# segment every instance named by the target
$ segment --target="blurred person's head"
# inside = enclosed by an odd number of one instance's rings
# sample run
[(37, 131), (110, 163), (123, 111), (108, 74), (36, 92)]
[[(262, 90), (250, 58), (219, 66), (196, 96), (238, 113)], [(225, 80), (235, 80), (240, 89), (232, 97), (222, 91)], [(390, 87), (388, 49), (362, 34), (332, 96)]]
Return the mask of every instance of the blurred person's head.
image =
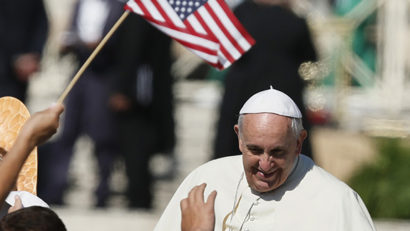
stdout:
[(297, 158), (300, 153), (304, 139), (307, 137), (307, 132), (303, 129), (300, 111), (292, 99), (283, 93), (273, 89), (257, 93), (249, 99), (244, 105), (241, 110), (237, 125), (234, 128), (238, 136), (239, 146), (243, 156), (243, 162), (246, 178), (249, 185), (253, 190), (260, 192), (266, 192), (274, 190), (283, 184), (291, 173), (296, 163)]
[(33, 206), (31, 207), (27, 207), (8, 214), (9, 215), (4, 216), (0, 222), (0, 231), (66, 231), (66, 227), (62, 221), (55, 212), (48, 208), (37, 206)]

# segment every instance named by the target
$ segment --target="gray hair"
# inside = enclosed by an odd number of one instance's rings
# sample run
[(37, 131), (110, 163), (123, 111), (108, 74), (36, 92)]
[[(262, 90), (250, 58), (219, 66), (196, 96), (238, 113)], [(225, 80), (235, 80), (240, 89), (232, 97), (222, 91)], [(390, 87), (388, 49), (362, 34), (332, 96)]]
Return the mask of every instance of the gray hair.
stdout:
[[(296, 139), (298, 139), (300, 134), (304, 128), (302, 123), (302, 119), (300, 118), (287, 117), (291, 119), (291, 121), (290, 125), (293, 133)], [(243, 118), (244, 114), (240, 114), (238, 118), (239, 135), (241, 132), (243, 124)]]

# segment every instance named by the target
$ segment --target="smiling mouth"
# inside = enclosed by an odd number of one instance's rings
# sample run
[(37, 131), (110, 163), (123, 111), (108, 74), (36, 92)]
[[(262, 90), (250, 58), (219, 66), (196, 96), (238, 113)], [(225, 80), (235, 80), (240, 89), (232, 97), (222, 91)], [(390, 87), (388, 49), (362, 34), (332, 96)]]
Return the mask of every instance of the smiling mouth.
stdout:
[(268, 178), (272, 177), (275, 173), (277, 171), (273, 171), (269, 173), (267, 173), (258, 169), (256, 169), (256, 175), (262, 178)]

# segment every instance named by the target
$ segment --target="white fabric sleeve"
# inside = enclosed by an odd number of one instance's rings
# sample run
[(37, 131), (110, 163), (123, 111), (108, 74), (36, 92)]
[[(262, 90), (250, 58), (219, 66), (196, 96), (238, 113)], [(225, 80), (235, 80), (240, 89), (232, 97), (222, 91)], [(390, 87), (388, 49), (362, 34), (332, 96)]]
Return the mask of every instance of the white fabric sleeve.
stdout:
[(197, 183), (200, 181), (199, 176), (199, 168), (189, 174), (184, 180), (178, 188), (171, 199), (160, 218), (156, 226), (155, 225), (154, 231), (181, 231), (181, 215), (180, 204), (181, 200), (187, 197), (190, 190), (195, 186), (205, 182)]

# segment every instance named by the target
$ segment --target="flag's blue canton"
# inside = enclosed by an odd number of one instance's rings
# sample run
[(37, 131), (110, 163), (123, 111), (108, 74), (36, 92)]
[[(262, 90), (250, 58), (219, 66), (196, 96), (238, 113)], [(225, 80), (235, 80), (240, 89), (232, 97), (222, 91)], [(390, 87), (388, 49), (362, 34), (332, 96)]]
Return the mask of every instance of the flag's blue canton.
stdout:
[(180, 20), (185, 20), (188, 16), (194, 12), (200, 7), (208, 1), (206, 0), (167, 0), (172, 7), (180, 18), (182, 19)]

